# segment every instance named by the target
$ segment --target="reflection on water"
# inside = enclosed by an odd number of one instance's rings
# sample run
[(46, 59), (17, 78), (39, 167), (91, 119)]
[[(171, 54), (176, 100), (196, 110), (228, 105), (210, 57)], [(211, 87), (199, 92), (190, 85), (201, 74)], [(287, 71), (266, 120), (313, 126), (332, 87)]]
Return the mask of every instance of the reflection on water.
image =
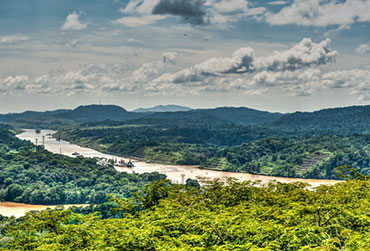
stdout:
[[(195, 166), (171, 165), (152, 163), (148, 163), (141, 161), (133, 160), (135, 166), (131, 168), (121, 167), (115, 166), (116, 170), (122, 172), (133, 172), (137, 173), (152, 172), (156, 171), (163, 174), (167, 175), (168, 178), (174, 182), (182, 183), (189, 178), (203, 177), (216, 178), (233, 177), (243, 181), (250, 180), (254, 181), (261, 180), (264, 184), (272, 180), (276, 180), (282, 182), (291, 182), (300, 181), (309, 183), (313, 186), (317, 186), (323, 184), (334, 184), (340, 181), (334, 180), (308, 179), (289, 178), (258, 175), (254, 175), (246, 173), (240, 173), (216, 171), (200, 169)], [(128, 159), (123, 157), (100, 153), (92, 149), (81, 147), (63, 140), (59, 141), (47, 135), (53, 134), (57, 131), (49, 130), (42, 130), (40, 134), (36, 134), (35, 130), (25, 129), (23, 133), (16, 136), (22, 139), (29, 140), (35, 144), (37, 138), (38, 145), (43, 142), (43, 136), (45, 136), (45, 148), (54, 153), (60, 153), (68, 156), (73, 157), (72, 153), (77, 152), (86, 157), (102, 157), (110, 159), (124, 159), (127, 163)]]

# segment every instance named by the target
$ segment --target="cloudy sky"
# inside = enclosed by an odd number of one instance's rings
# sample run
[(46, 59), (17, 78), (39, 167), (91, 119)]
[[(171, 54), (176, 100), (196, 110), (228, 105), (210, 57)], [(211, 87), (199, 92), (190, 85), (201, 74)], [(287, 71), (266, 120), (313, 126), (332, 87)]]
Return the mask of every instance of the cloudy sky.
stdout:
[(117, 104), (129, 110), (139, 107), (147, 107), (160, 104), (178, 104), (192, 107), (245, 106), (262, 110), (286, 112), (297, 111), (310, 111), (328, 107), (370, 104), (370, 0), (269, 0), (91, 0), (0, 0), (0, 113), (15, 112), (27, 110), (51, 110), (59, 108), (71, 108), (92, 103)]

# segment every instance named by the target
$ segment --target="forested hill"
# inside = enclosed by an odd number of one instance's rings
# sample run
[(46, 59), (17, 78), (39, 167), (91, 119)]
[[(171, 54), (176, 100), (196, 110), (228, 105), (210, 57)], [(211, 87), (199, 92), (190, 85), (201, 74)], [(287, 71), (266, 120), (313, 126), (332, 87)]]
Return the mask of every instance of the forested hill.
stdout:
[(200, 109), (187, 111), (147, 113), (129, 112), (120, 106), (112, 105), (90, 105), (86, 106), (80, 106), (72, 110), (60, 110), (44, 112), (30, 112), (32, 111), (16, 114), (10, 114), (0, 115), (0, 122), (10, 123), (18, 127), (22, 127), (33, 128), (37, 127), (46, 128), (55, 128), (62, 124), (68, 126), (81, 123), (94, 122), (98, 122), (107, 120), (116, 121), (125, 121), (142, 118), (159, 118), (168, 119), (166, 118), (201, 119), (210, 118), (242, 124), (249, 125), (257, 125), (269, 123), (281, 117), (282, 114), (265, 112), (243, 107), (237, 108), (231, 107), (227, 107), (211, 109)]
[(204, 116), (210, 116), (215, 118), (224, 120), (236, 123), (247, 125), (262, 125), (267, 124), (276, 120), (284, 116), (280, 113), (272, 113), (264, 111), (261, 111), (244, 107), (219, 107), (221, 108), (209, 109), (202, 109), (194, 110), (187, 113), (191, 115)]
[(125, 109), (119, 106), (111, 105), (90, 105), (86, 106), (80, 106), (73, 110), (62, 113), (57, 114), (56, 117), (72, 120), (76, 122), (94, 122), (108, 120), (119, 121), (123, 121), (140, 117), (138, 114), (126, 111)]
[(123, 172), (118, 172), (110, 165), (105, 166), (97, 164), (97, 159), (79, 157), (73, 158), (57, 154), (53, 154), (45, 150), (41, 147), (37, 147), (27, 141), (23, 141), (15, 137), (11, 127), (0, 124), (0, 201), (4, 201), (20, 202), (34, 204), (49, 204), (102, 203), (107, 202), (109, 198), (108, 194), (112, 194), (120, 197), (129, 197), (132, 193), (141, 189), (144, 185), (149, 183), (154, 180), (164, 179), (165, 175), (156, 172), (141, 174), (131, 174)]
[(257, 126), (271, 129), (275, 131), (288, 133), (295, 136), (308, 135), (346, 135), (370, 133), (369, 122), (370, 124), (370, 106), (355, 106), (339, 108), (326, 109), (313, 112), (297, 112), (288, 114), (274, 113), (252, 109), (244, 107), (223, 107), (211, 109), (197, 109), (188, 111), (144, 113), (130, 112), (119, 106), (113, 105), (90, 105), (78, 107), (72, 110), (60, 110), (44, 112), (36, 112), (28, 111), (23, 113), (0, 115), (0, 122), (9, 123), (18, 127), (24, 127), (33, 128), (37, 127), (54, 129), (63, 126), (68, 126), (91, 122), (100, 122), (108, 120), (120, 122), (139, 119), (178, 119), (199, 120), (210, 119), (239, 124)]
[(297, 112), (290, 114), (285, 114), (268, 125), (269, 127), (293, 133), (294, 134), (304, 134), (308, 135), (317, 134), (337, 134), (341, 135), (362, 134), (370, 133), (370, 105), (366, 106), (355, 106), (340, 108), (323, 109), (323, 110), (312, 112)]

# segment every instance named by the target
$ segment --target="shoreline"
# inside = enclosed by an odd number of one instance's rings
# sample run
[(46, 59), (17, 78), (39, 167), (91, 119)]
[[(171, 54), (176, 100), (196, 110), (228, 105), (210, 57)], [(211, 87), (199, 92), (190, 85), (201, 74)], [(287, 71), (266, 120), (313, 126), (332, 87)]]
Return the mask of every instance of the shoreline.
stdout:
[[(242, 174), (257, 175), (255, 176), (272, 177), (280, 178), (293, 179), (298, 179), (303, 181), (300, 182), (305, 182), (304, 180), (318, 180), (327, 182), (336, 181), (337, 181), (341, 182), (345, 180), (338, 179), (334, 179), (314, 178), (309, 178), (293, 177), (279, 176), (275, 176), (263, 174), (256, 174), (244, 172), (231, 171), (227, 170), (209, 169), (201, 168), (200, 165), (184, 165), (165, 162), (151, 161), (147, 164), (171, 165), (174, 166), (184, 167), (188, 167), (197, 168), (201, 170), (208, 171), (214, 171), (227, 173)], [(86, 144), (79, 144), (79, 142), (73, 141), (68, 141), (65, 139), (61, 139), (63, 140), (79, 146), (89, 148), (102, 153), (110, 155), (118, 156), (118, 153), (114, 153), (102, 150), (103, 149), (95, 148)], [(133, 163), (138, 162), (146, 162), (146, 160), (142, 158), (133, 156), (119, 156), (120, 158), (125, 159), (131, 159)], [(115, 166), (118, 167), (120, 166)]]
[[(259, 174), (253, 174), (241, 172), (233, 172), (209, 169), (202, 169), (197, 166), (178, 165), (157, 163), (153, 161), (154, 162), (147, 163), (137, 158), (131, 158), (134, 162), (135, 166), (131, 168), (119, 167), (115, 166), (115, 169), (120, 172), (137, 173), (154, 172), (156, 171), (166, 175), (168, 179), (169, 179), (176, 183), (183, 183), (188, 178), (204, 177), (213, 178), (233, 177), (241, 181), (249, 180), (254, 181), (260, 180), (264, 183), (268, 183), (269, 181), (276, 180), (280, 182), (294, 182), (298, 181), (308, 183), (313, 186), (317, 186), (323, 184), (334, 184), (342, 181), (341, 180), (321, 179), (310, 179), (270, 176)], [(54, 138), (47, 137), (45, 140), (45, 149), (53, 153), (59, 154), (61, 150), (63, 155), (73, 157), (72, 152), (78, 152), (85, 157), (92, 157), (112, 159), (114, 158), (127, 160), (130, 158), (103, 153), (91, 148), (83, 147), (65, 140), (58, 141)], [(23, 129), (24, 133), (16, 135), (19, 138), (32, 141), (33, 142), (37, 139), (41, 142), (42, 135), (43, 136), (50, 133), (55, 135), (55, 130), (45, 130), (40, 134), (36, 134), (33, 129)]]

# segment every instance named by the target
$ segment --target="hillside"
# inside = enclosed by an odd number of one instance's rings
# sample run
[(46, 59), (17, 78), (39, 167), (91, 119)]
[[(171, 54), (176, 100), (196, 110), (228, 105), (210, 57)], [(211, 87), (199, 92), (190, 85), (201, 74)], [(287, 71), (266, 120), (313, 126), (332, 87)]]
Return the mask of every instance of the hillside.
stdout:
[(0, 115), (0, 122), (15, 124), (30, 128), (38, 127), (49, 128), (54, 128), (60, 125), (71, 125), (77, 123), (98, 122), (107, 120), (116, 121), (126, 121), (134, 119), (147, 118), (158, 118), (169, 119), (173, 118), (192, 119), (214, 119), (249, 125), (255, 125), (268, 123), (276, 119), (281, 117), (281, 114), (265, 112), (247, 108), (239, 108), (227, 107), (211, 109), (202, 109), (185, 111), (169, 112), (164, 111), (160, 112), (129, 112), (120, 106), (112, 105), (90, 105), (86, 106), (80, 106), (72, 110), (60, 110), (44, 112), (27, 112), (16, 114), (10, 114)]
[(370, 133), (370, 105), (366, 106), (353, 106), (349, 107), (325, 109), (313, 112), (297, 112), (290, 114), (286, 114), (271, 122), (268, 126), (275, 129), (289, 132), (295, 134), (313, 135), (314, 134), (338, 134), (342, 135), (359, 134), (363, 134)]
[(0, 201), (6, 201), (48, 205), (52, 204), (91, 203), (102, 203), (107, 202), (109, 198), (107, 194), (113, 194), (119, 197), (130, 197), (132, 193), (138, 190), (153, 180), (166, 178), (164, 175), (158, 173), (142, 174), (132, 174), (121, 172), (117, 172), (111, 165), (104, 166), (97, 164), (97, 159), (85, 158), (81, 157), (73, 158), (57, 154), (53, 154), (45, 150), (41, 147), (36, 147), (28, 141), (23, 141), (15, 137), (11, 127), (0, 125)]
[(346, 165), (350, 165), (368, 175), (370, 174), (370, 135), (355, 135), (347, 137), (333, 135), (331, 136), (315, 136), (294, 138), (278, 137), (269, 137), (236, 146), (226, 148), (216, 154), (215, 157), (209, 159), (201, 164), (201, 168), (228, 171), (246, 172), (250, 173), (277, 176), (311, 178), (323, 178), (336, 179), (336, 174), (335, 169), (339, 166)]
[(238, 124), (268, 128), (279, 133), (283, 132), (293, 136), (328, 135), (336, 134), (341, 135), (366, 134), (370, 133), (370, 106), (355, 106), (339, 108), (326, 109), (313, 112), (297, 112), (289, 114), (273, 113), (242, 107), (222, 107), (211, 109), (198, 109), (186, 111), (166, 112), (167, 111), (155, 112), (130, 112), (119, 106), (113, 105), (89, 105), (78, 107), (72, 110), (59, 110), (43, 112), (37, 112), (29, 111), (22, 113), (0, 115), (0, 122), (12, 124), (18, 127), (29, 128), (41, 127), (50, 129), (64, 127), (69, 127), (77, 124), (95, 122), (102, 122), (107, 120), (121, 122), (140, 119), (142, 120), (159, 119), (167, 119), (200, 120), (210, 119)]

